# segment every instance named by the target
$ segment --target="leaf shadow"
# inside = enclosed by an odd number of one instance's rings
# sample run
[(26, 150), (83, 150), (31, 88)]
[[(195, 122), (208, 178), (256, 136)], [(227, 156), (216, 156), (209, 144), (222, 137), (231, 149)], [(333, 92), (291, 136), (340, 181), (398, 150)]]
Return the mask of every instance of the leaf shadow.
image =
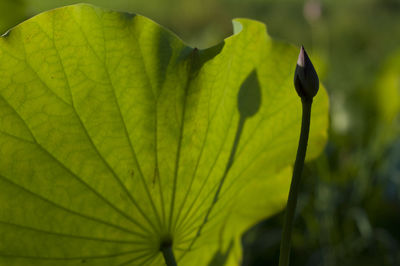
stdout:
[[(242, 84), (239, 90), (238, 95), (237, 102), (237, 106), (240, 116), (238, 125), (236, 130), (235, 137), (231, 150), (230, 154), (223, 176), (222, 176), (210, 207), (207, 212), (204, 218), (202, 223), (199, 228), (196, 235), (199, 236), (201, 233), (203, 228), (208, 221), (210, 215), (213, 209), (219, 198), (220, 193), (227, 176), (235, 160), (235, 156), (237, 149), (245, 124), (248, 119), (252, 117), (260, 110), (261, 104), (261, 88), (256, 70), (254, 69), (247, 77)], [(190, 249), (193, 244), (193, 241), (189, 248)]]
[[(220, 182), (213, 201), (212, 204), (213, 206), (217, 201), (220, 193), (225, 180), (235, 160), (236, 151), (246, 122), (249, 118), (253, 116), (260, 110), (261, 102), (261, 89), (258, 77), (256, 70), (253, 70), (247, 77), (240, 87), (238, 94), (238, 100), (237, 100), (239, 115), (240, 113), (239, 121), (235, 135), (235, 137), (230, 154), (225, 170)], [(207, 219), (211, 210), (207, 214), (205, 220)]]
[(231, 240), (227, 249), (225, 252), (219, 250), (215, 252), (212, 258), (208, 264), (208, 266), (221, 266), (226, 265), (228, 259), (233, 247), (233, 240)]
[(235, 139), (233, 144), (228, 162), (224, 174), (223, 179), (225, 178), (228, 172), (233, 164), (235, 156), (240, 139), (242, 133), (246, 122), (249, 118), (253, 116), (259, 111), (261, 104), (261, 90), (256, 70), (253, 70), (248, 76), (242, 85), (239, 91), (238, 96), (238, 108), (240, 116), (238, 126), (236, 132)]

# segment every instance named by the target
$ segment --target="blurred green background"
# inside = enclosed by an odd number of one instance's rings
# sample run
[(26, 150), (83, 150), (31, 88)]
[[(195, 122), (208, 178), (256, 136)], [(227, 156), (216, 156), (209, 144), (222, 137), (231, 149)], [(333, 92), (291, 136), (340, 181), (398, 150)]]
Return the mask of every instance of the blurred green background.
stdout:
[[(360, 265), (400, 265), (400, 131), (398, 114), (400, 109), (400, 0), (153, 0), (99, 0), (83, 1), (61, 0), (0, 0), (0, 32), (4, 33), (7, 29), (40, 12), (63, 5), (85, 2), (108, 8), (142, 14), (169, 28), (190, 45), (203, 48), (216, 44), (232, 33), (231, 18), (245, 17), (259, 20), (267, 24), (269, 34), (275, 38), (298, 45), (303, 44), (309, 52), (330, 95), (331, 113), (330, 139), (323, 154), (305, 169), (294, 232), (291, 265), (333, 266)], [(248, 231), (242, 239), (245, 249), (243, 265), (277, 265), (283, 213), (279, 213)]]

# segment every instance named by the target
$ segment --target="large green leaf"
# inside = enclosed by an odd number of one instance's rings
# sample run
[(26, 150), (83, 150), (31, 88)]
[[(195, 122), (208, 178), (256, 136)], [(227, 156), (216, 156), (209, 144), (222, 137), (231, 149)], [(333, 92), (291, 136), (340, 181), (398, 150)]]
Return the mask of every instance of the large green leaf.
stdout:
[[(262, 23), (244, 19), (234, 21), (235, 34), (217, 46), (204, 50), (191, 49), (175, 36), (145, 17), (109, 11), (86, 5), (75, 5), (47, 12), (33, 18), (16, 27), (0, 40), (0, 265), (42, 265), (163, 265), (163, 259), (159, 249), (160, 243), (169, 238), (173, 241), (173, 249), (180, 265), (212, 265), (219, 264), (238, 265), (241, 257), (240, 236), (247, 229), (262, 219), (282, 209), (285, 203), (300, 129), (301, 103), (292, 85), (298, 50), (294, 47), (271, 40)], [(323, 87), (314, 102), (308, 158), (318, 155), (326, 139), (328, 99)]]

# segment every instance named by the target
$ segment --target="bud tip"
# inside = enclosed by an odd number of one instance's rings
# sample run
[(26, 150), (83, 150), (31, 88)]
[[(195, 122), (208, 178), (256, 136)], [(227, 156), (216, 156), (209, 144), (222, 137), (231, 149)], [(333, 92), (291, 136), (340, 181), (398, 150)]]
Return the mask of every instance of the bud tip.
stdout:
[(299, 67), (304, 67), (305, 65), (305, 51), (303, 45), (302, 45), (300, 49), (300, 52), (298, 58), (297, 65), (301, 66)]

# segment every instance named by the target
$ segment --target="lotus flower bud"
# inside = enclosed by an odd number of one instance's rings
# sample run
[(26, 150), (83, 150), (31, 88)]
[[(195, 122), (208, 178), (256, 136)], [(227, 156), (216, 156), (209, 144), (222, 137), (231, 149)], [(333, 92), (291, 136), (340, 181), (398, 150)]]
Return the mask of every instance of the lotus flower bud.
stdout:
[(294, 77), (294, 84), (298, 95), (304, 100), (312, 100), (317, 93), (319, 88), (319, 79), (317, 74), (312, 63), (307, 54), (303, 46), (302, 46), (299, 54)]

